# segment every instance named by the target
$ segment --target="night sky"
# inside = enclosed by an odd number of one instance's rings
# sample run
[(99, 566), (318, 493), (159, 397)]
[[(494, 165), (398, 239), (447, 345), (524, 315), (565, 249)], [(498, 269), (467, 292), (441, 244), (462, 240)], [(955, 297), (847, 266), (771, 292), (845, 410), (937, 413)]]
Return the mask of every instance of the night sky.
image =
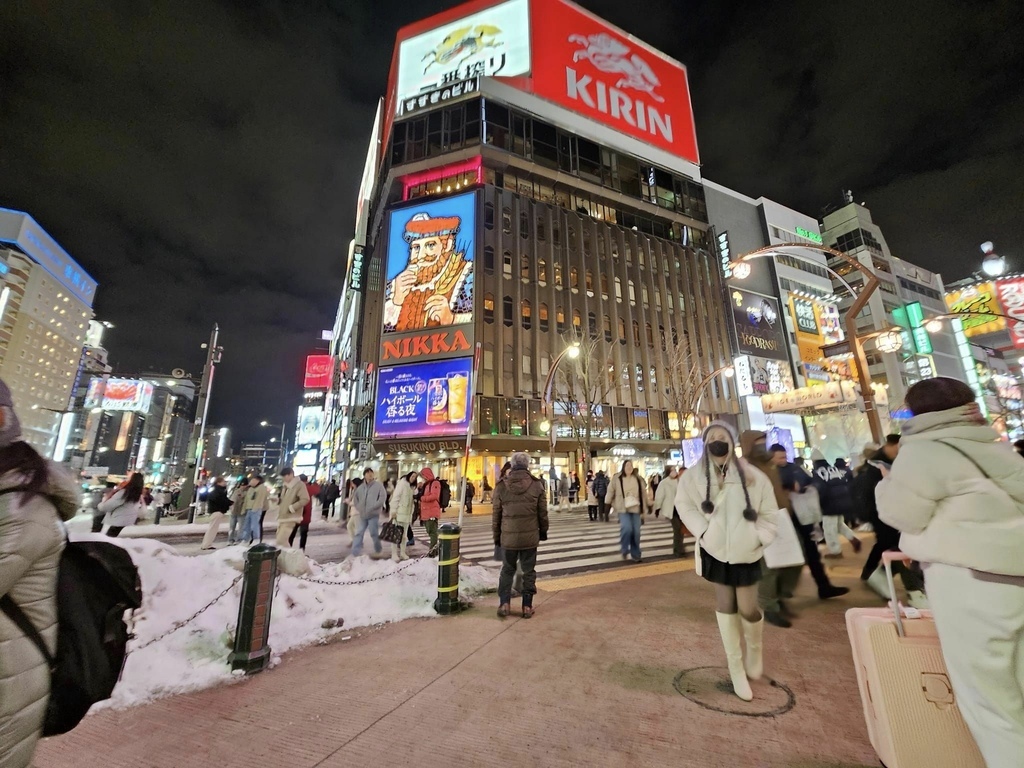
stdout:
[[(28, 211), (100, 282), (95, 315), (116, 324), (106, 340), (117, 373), (183, 368), (199, 374), (210, 327), (218, 321), (225, 350), (211, 408), (211, 424), (230, 424), (239, 437), (259, 437), (259, 420), (292, 420), (301, 395), (301, 361), (333, 323), (354, 216), (354, 204), (377, 96), (383, 95), (397, 28), (458, 3), (388, 0), (258, 1), (9, 0), (0, 4), (0, 206)], [(848, 188), (870, 207), (895, 254), (956, 279), (977, 269), (980, 242), (991, 239), (1015, 268), (1024, 270), (1024, 6), (1017, 0), (986, 2), (745, 3), (734, 0), (627, 2), (583, 0), (582, 5), (688, 65), (705, 176), (754, 197), (765, 196), (817, 217)]]

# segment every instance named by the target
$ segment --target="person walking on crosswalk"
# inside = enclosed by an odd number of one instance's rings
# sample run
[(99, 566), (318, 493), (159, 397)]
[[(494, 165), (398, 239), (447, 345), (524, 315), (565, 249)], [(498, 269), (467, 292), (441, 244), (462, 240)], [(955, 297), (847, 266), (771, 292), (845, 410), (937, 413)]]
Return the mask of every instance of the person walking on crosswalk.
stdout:
[(620, 526), (620, 549), (623, 561), (631, 557), (633, 561), (638, 563), (642, 561), (640, 541), (647, 494), (645, 482), (630, 460), (623, 461), (621, 472), (611, 478), (607, 493), (607, 505), (618, 514)]
[(522, 618), (530, 618), (534, 615), (533, 600), (536, 590), (536, 562), (539, 543), (546, 540), (549, 526), (546, 492), (542, 481), (532, 475), (529, 470), (530, 458), (525, 452), (516, 452), (512, 457), (512, 469), (506, 478), (498, 483), (493, 496), (492, 529), (495, 544), (503, 549), (503, 563), (499, 580), (499, 616), (503, 618), (510, 614), (511, 588), (517, 564), (521, 564), (523, 569)]

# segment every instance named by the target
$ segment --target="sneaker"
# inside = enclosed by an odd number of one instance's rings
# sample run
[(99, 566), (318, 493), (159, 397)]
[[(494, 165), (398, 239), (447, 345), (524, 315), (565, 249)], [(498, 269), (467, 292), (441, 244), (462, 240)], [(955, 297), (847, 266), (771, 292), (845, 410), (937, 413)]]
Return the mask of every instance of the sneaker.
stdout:
[(834, 559), (839, 559), (845, 557), (841, 551), (837, 553), (825, 552), (822, 556), (823, 558)]
[(855, 532), (862, 533), (871, 533), (875, 531), (871, 523), (864, 523), (857, 528)]
[(919, 590), (908, 590), (907, 595), (909, 605), (914, 608), (920, 610), (930, 610), (930, 603), (924, 592)]
[(505, 618), (509, 616), (511, 611), (510, 604), (506, 603), (502, 603), (498, 608), (497, 615), (501, 618)]
[(788, 628), (792, 627), (792, 623), (779, 612), (774, 612), (764, 611), (764, 620), (770, 624), (782, 628)]
[(845, 595), (849, 593), (849, 588), (845, 587), (839, 587), (830, 585), (824, 589), (819, 590), (819, 599), (825, 600)]
[(522, 608), (522, 618), (527, 619), (531, 618), (534, 614), (534, 607), (525, 605)]

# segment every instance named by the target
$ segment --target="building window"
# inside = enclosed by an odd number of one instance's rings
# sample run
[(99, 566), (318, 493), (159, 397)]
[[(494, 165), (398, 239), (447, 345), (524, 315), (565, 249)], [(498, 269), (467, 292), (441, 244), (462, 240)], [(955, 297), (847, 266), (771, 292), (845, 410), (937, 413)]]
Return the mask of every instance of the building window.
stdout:
[(525, 298), (521, 303), (522, 315), (522, 328), (529, 331), (532, 327), (532, 309), (531, 302)]
[(653, 348), (654, 344), (653, 328), (650, 323), (645, 323), (645, 329), (647, 344), (649, 348)]
[(624, 319), (620, 318), (619, 317), (618, 322), (619, 344), (625, 345), (627, 341), (626, 334), (626, 328)]
[(641, 343), (641, 339), (639, 323), (637, 320), (632, 321), (633, 339), (635, 345), (639, 347)]
[(649, 299), (648, 290), (646, 285), (642, 285), (641, 291), (642, 299), (642, 305), (645, 309), (649, 307)]
[(574, 309), (572, 313), (572, 320), (573, 328), (578, 338), (581, 334), (581, 329), (582, 321), (581, 314), (578, 310)]
[(661, 312), (662, 308), (662, 298), (660, 290), (655, 290), (655, 304), (657, 311)]
[(621, 278), (616, 276), (614, 279), (616, 300), (621, 302), (622, 298), (622, 287)]
[(489, 230), (493, 229), (494, 225), (494, 204), (488, 201), (484, 206), (484, 220), (485, 228)]
[(485, 322), (493, 324), (494, 318), (495, 304), (493, 294), (489, 293), (485, 293), (483, 302), (484, 316)]
[(595, 312), (588, 312), (588, 328), (590, 337), (596, 339), (598, 334), (597, 320)]
[(485, 246), (483, 250), (484, 262), (484, 267), (487, 272), (493, 273), (494, 269), (494, 249), (490, 246)]
[(549, 329), (549, 318), (548, 307), (546, 303), (541, 303), (538, 308), (539, 316), (539, 326), (541, 332), (547, 332)]
[(524, 212), (521, 212), (520, 217), (520, 237), (528, 240), (530, 232), (530, 223), (528, 215)]
[(512, 297), (506, 295), (503, 299), (503, 324), (507, 327), (512, 327), (513, 323), (513, 302)]
[(563, 287), (563, 276), (562, 265), (557, 259), (554, 263), (554, 284), (557, 289), (561, 290)]
[(505, 250), (503, 253), (503, 276), (507, 279), (512, 279), (512, 259), (513, 259), (511, 251)]
[(667, 347), (667, 341), (665, 329), (664, 325), (659, 325), (659, 333), (661, 349), (666, 351)]
[(635, 305), (636, 301), (636, 296), (634, 283), (631, 279), (628, 283), (628, 291), (629, 301), (631, 305)]
[(608, 277), (606, 273), (602, 272), (600, 276), (601, 291), (602, 297), (606, 301), (609, 297), (609, 288)]
[(530, 279), (530, 259), (528, 255), (522, 255), (520, 258), (520, 267), (521, 279), (523, 283), (528, 283)]
[(542, 258), (538, 260), (538, 284), (542, 287), (546, 287), (547, 283), (547, 273), (546, 260)]
[(579, 280), (578, 271), (576, 267), (570, 267), (570, 286), (573, 292), (578, 292), (578, 286)]
[(565, 329), (565, 316), (563, 308), (559, 306), (556, 311), (556, 319), (557, 329), (558, 333), (564, 333)]
[(591, 270), (586, 270), (585, 275), (585, 283), (587, 295), (589, 297), (594, 297), (594, 285), (593, 274)]
[(542, 217), (538, 217), (536, 221), (536, 239), (541, 242), (546, 241), (546, 228), (544, 220)]
[(608, 314), (603, 315), (603, 324), (604, 338), (606, 342), (611, 343), (613, 339), (611, 320)]
[(503, 232), (508, 235), (512, 234), (512, 213), (510, 208), (506, 207), (502, 209)]

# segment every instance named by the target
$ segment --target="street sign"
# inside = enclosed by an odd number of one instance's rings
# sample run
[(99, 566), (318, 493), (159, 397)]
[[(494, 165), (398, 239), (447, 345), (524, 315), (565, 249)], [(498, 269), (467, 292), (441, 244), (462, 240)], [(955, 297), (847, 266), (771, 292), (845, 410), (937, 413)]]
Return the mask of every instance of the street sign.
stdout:
[(821, 350), (825, 358), (837, 357), (850, 354), (852, 352), (849, 340), (845, 340), (837, 343), (822, 346)]
[(82, 471), (82, 476), (91, 476), (95, 477), (100, 476), (105, 476), (111, 473), (109, 467), (92, 466), (94, 467), (85, 467)]

